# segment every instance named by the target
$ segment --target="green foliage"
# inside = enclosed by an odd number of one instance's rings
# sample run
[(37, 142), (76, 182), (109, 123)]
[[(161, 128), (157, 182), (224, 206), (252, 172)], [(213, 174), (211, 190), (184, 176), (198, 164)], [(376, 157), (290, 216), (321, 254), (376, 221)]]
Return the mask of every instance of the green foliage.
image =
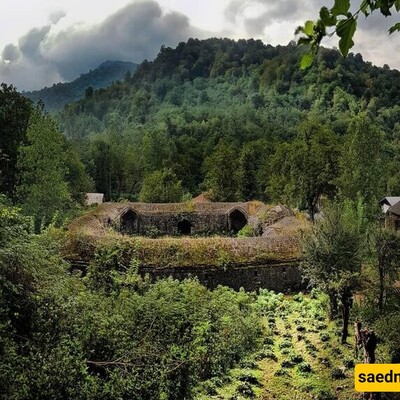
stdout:
[(353, 211), (344, 209), (340, 203), (333, 203), (325, 209), (324, 215), (324, 219), (315, 223), (312, 235), (306, 239), (304, 247), (304, 256), (305, 260), (302, 264), (302, 269), (304, 274), (310, 281), (312, 285), (328, 293), (332, 291), (339, 292), (348, 287), (355, 287), (360, 272), (361, 262), (361, 252), (362, 237), (357, 224), (357, 217)]
[(171, 169), (164, 169), (161, 171), (156, 171), (146, 176), (143, 182), (142, 188), (138, 199), (143, 202), (162, 203), (172, 203), (181, 201), (184, 193), (181, 183)]
[(30, 101), (17, 92), (12, 85), (8, 86), (3, 82), (0, 87), (0, 177), (0, 193), (13, 197), (15, 193), (15, 186), (18, 179), (17, 168), (18, 147), (26, 142), (26, 132), (32, 107)]
[(369, 216), (374, 216), (376, 212), (376, 205), (379, 198), (383, 192), (382, 187), (384, 184), (382, 177), (384, 174), (382, 131), (378, 128), (367, 114), (360, 114), (351, 121), (348, 131), (349, 133), (340, 160), (340, 166), (341, 172), (338, 181), (339, 192), (342, 197), (356, 201), (360, 196), (368, 206), (367, 212)]
[(36, 230), (40, 230), (42, 226), (48, 225), (57, 212), (65, 212), (73, 206), (72, 192), (74, 200), (83, 202), (84, 192), (91, 186), (83, 165), (73, 150), (67, 147), (64, 137), (59, 131), (53, 119), (44, 113), (39, 106), (32, 112), (26, 136), (26, 144), (19, 147), (18, 161), (19, 181), (16, 192), (24, 213), (34, 217)]
[(270, 180), (267, 192), (271, 194), (281, 192), (284, 197), (291, 204), (307, 209), (312, 219), (317, 211), (317, 205), (321, 196), (324, 195), (332, 197), (335, 192), (333, 181), (337, 175), (338, 144), (337, 140), (332, 132), (324, 127), (316, 121), (305, 120), (300, 127), (300, 132), (297, 139), (293, 141), (291, 145), (283, 144), (277, 150), (276, 154), (272, 158), (272, 171), (274, 178)]
[[(400, 160), (394, 139), (398, 131), (400, 79), (398, 72), (364, 63), (360, 54), (349, 54), (346, 60), (341, 59), (337, 50), (321, 49), (314, 65), (302, 73), (297, 65), (302, 52), (292, 43), (287, 46), (266, 46), (258, 41), (210, 39), (202, 41), (193, 39), (174, 48), (163, 48), (154, 62), (144, 62), (130, 78), (93, 93), (91, 97), (67, 106), (60, 117), (66, 136), (73, 140), (95, 184), (95, 190), (105, 194), (107, 200), (117, 201), (122, 198), (137, 202), (146, 176), (170, 168), (180, 182), (184, 192), (195, 196), (209, 189), (216, 200), (259, 200), (279, 202), (308, 210), (311, 215), (316, 211), (316, 199), (323, 197), (333, 198), (342, 184), (339, 154), (344, 154), (349, 145), (346, 137), (353, 133), (349, 126), (358, 114), (367, 111), (384, 135), (379, 138), (381, 180), (375, 188), (376, 195), (383, 197), (390, 191), (395, 195), (400, 186), (398, 174)], [(364, 192), (365, 181), (353, 190)]]
[(65, 163), (64, 140), (62, 135), (58, 130), (53, 120), (48, 116), (42, 114), (40, 109), (36, 109), (31, 116), (27, 132), (27, 145), (19, 147), (18, 166), (20, 173), (20, 182), (17, 188), (18, 197), (25, 213), (34, 216), (36, 227), (39, 228), (41, 223), (48, 224), (57, 210), (64, 210), (70, 205), (71, 199), (67, 181), (66, 180), (67, 169)]
[(83, 74), (78, 78), (71, 82), (54, 84), (53, 86), (45, 88), (41, 90), (29, 92), (25, 92), (24, 95), (35, 103), (39, 101), (43, 101), (47, 111), (53, 113), (60, 111), (67, 104), (80, 99), (84, 97), (88, 99), (92, 98), (95, 89), (99, 89), (107, 87), (111, 84), (126, 77), (128, 73), (135, 72), (137, 65), (129, 62), (115, 61), (106, 61), (93, 70)]
[[(350, 11), (350, 0), (335, 0), (333, 6), (329, 9), (324, 5), (320, 10), (318, 21), (306, 21), (304, 25), (297, 28), (296, 34), (301, 33), (305, 34), (297, 40), (299, 45), (306, 45), (310, 46), (310, 52), (303, 56), (300, 65), (302, 69), (308, 68), (312, 63), (313, 58), (319, 47), (324, 37), (336, 34), (339, 38), (339, 47), (342, 55), (346, 57), (349, 51), (354, 45), (353, 38), (357, 28), (357, 21), (361, 12), (366, 18), (372, 13), (377, 10), (385, 17), (392, 15), (393, 11), (398, 12), (400, 9), (400, 3), (396, 0), (389, 0), (385, 1), (377, 0), (363, 0), (356, 12)], [(389, 35), (400, 30), (400, 24), (396, 23), (389, 30)], [(328, 28), (334, 28), (331, 33)]]
[[(78, 399), (163, 398), (174, 399), (191, 398), (194, 388), (202, 381), (224, 373), (251, 350), (256, 349), (261, 328), (253, 296), (221, 287), (211, 292), (194, 280), (180, 282), (169, 279), (152, 284), (138, 275), (137, 262), (127, 262), (125, 249), (107, 248), (96, 256), (87, 279), (78, 279), (67, 272), (66, 266), (56, 254), (57, 246), (51, 242), (50, 236), (37, 237), (31, 236), (27, 219), (15, 209), (3, 206), (0, 215), (0, 237), (2, 241), (0, 249), (0, 342), (2, 350), (0, 373), (5, 380), (2, 385), (0, 399), (54, 399), (73, 398)], [(130, 250), (132, 258), (141, 250), (139, 243)]]
[(215, 150), (208, 158), (206, 158), (204, 167), (206, 172), (205, 179), (205, 185), (208, 190), (213, 201), (235, 201), (237, 197), (237, 185), (238, 181), (237, 170), (237, 155), (233, 145), (228, 145), (225, 141), (220, 141)]
[(359, 226), (356, 212), (351, 207), (344, 207), (339, 203), (333, 203), (324, 209), (324, 218), (314, 225), (312, 234), (304, 242), (304, 260), (301, 265), (304, 277), (309, 280), (311, 285), (321, 289), (329, 295), (331, 308), (330, 312), (332, 319), (337, 312), (337, 303), (341, 304), (343, 320), (342, 333), (342, 344), (347, 341), (350, 310), (352, 303), (352, 294), (359, 285), (361, 265), (362, 233)]
[(373, 283), (369, 293), (376, 296), (375, 297), (378, 301), (378, 311), (383, 314), (386, 303), (390, 302), (392, 295), (391, 290), (396, 281), (398, 280), (400, 271), (400, 240), (396, 232), (385, 229), (380, 226), (376, 226), (370, 233), (371, 247), (370, 261), (371, 267), (370, 276)]

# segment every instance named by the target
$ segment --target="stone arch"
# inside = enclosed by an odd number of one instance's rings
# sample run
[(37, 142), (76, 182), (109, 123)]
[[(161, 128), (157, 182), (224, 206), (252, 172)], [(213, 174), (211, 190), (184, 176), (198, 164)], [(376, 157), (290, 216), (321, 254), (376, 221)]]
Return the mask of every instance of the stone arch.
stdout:
[(228, 218), (228, 230), (236, 234), (237, 233), (248, 223), (246, 214), (242, 211), (238, 209), (234, 209), (229, 213)]
[(177, 227), (178, 231), (179, 234), (184, 235), (190, 235), (191, 233), (192, 227), (192, 223), (186, 219), (184, 219), (179, 222), (178, 223)]
[(122, 213), (120, 217), (120, 229), (122, 233), (129, 234), (133, 234), (138, 233), (139, 219), (137, 212), (130, 208), (129, 208)]

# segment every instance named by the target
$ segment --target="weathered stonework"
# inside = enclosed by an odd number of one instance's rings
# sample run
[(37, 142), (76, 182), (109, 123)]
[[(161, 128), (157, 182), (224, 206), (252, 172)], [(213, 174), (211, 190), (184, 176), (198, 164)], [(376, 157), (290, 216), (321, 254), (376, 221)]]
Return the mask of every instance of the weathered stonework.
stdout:
[(148, 274), (153, 281), (159, 279), (171, 277), (182, 280), (191, 276), (196, 278), (208, 288), (213, 289), (220, 285), (228, 286), (236, 290), (243, 288), (247, 291), (254, 291), (263, 288), (283, 293), (291, 293), (306, 289), (307, 285), (302, 279), (298, 261), (294, 260), (288, 263), (281, 263), (252, 266), (241, 266), (229, 268), (229, 269), (196, 267), (188, 268), (163, 268), (163, 269), (144, 267), (140, 268), (140, 272), (143, 276)]
[[(304, 289), (299, 267), (300, 258), (299, 243), (299, 231), (307, 227), (307, 221), (294, 215), (291, 210), (281, 206), (273, 207), (257, 202), (247, 203), (193, 203), (171, 204), (117, 203), (105, 203), (79, 218), (70, 225), (69, 234), (69, 247), (64, 256), (71, 261), (72, 267), (85, 271), (98, 249), (119, 249), (125, 267), (134, 261), (142, 275), (148, 274), (152, 280), (171, 276), (178, 279), (197, 277), (201, 283), (210, 288), (214, 288), (219, 285), (226, 285), (237, 290), (241, 288), (251, 291), (262, 288), (283, 292), (290, 292)], [(246, 223), (262, 236), (243, 238), (231, 237), (223, 234), (237, 233)]]
[(185, 207), (183, 205), (171, 211), (171, 205), (167, 204), (160, 204), (153, 208), (141, 203), (129, 203), (111, 222), (112, 226), (117, 230), (124, 234), (135, 235), (160, 236), (167, 235), (178, 236), (218, 234), (226, 234), (230, 232), (237, 233), (248, 223), (248, 211), (245, 203), (207, 203), (200, 205), (193, 204)]

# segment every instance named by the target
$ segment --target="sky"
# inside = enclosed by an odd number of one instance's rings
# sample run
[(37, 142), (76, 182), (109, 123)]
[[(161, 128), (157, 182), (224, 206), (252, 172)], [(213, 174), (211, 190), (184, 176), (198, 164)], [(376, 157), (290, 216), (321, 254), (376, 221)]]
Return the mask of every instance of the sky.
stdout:
[[(0, 0), (0, 13), (3, 22), (0, 26), (0, 82), (12, 83), (20, 90), (34, 90), (60, 82), (70, 81), (107, 60), (119, 60), (139, 63), (146, 59), (151, 60), (156, 57), (162, 45), (173, 46), (192, 37), (203, 39), (208, 37), (255, 38), (273, 45), (286, 44), (295, 38), (294, 29), (309, 19), (316, 19), (321, 5), (330, 7), (333, 0), (105, 0)], [(351, 51), (361, 53), (364, 59), (380, 66), (387, 63), (390, 67), (400, 69), (400, 33), (388, 37), (387, 30), (397, 20), (393, 17), (385, 18), (377, 14), (365, 19), (361, 16), (355, 40), (357, 44)], [(329, 47), (336, 44), (331, 38), (323, 43)]]

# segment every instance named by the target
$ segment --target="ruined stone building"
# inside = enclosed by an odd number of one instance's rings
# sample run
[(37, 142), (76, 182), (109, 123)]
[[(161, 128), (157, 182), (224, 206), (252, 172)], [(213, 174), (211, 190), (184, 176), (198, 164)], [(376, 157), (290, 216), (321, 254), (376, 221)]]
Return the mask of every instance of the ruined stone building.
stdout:
[(128, 203), (120, 207), (120, 206), (111, 213), (110, 218), (110, 222), (114, 228), (122, 233), (132, 235), (170, 235), (174, 236), (183, 235), (199, 235), (237, 233), (247, 224), (249, 211), (247, 203), (199, 203), (159, 204), (137, 203)]

